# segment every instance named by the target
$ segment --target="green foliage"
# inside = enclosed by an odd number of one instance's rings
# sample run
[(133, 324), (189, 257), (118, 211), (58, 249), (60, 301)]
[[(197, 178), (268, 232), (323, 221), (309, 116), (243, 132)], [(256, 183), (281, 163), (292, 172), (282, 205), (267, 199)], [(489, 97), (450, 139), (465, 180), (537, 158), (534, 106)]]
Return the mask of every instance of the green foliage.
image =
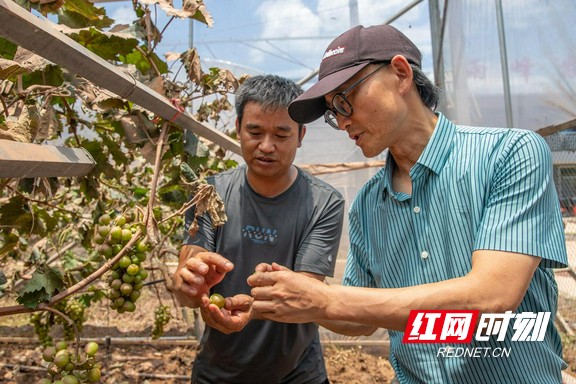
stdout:
[(58, 11), (58, 22), (71, 28), (84, 28), (88, 27), (105, 28), (110, 27), (114, 21), (106, 16), (104, 8), (96, 7), (93, 3), (80, 0), (67, 0)]
[(53, 295), (61, 290), (64, 286), (62, 276), (58, 271), (53, 269), (46, 265), (40, 265), (33, 274), (30, 280), (21, 291), (19, 297), (17, 298), (17, 302), (29, 308), (35, 309), (40, 303), (49, 301)]
[[(0, 57), (4, 59), (0, 72), (0, 105), (4, 111), (0, 116), (1, 127), (16, 119), (28, 130), (20, 136), (33, 143), (62, 145), (85, 149), (97, 163), (89, 174), (81, 178), (44, 178), (0, 181), (0, 262), (15, 260), (26, 265), (33, 277), (19, 290), (18, 303), (32, 309), (51, 300), (57, 293), (74, 286), (98, 270), (106, 267), (105, 260), (121, 251), (122, 244), (107, 244), (113, 251), (93, 244), (99, 239), (95, 224), (104, 213), (116, 219), (124, 215), (135, 218), (134, 230), (144, 230), (143, 236), (152, 239), (146, 262), (162, 263), (162, 257), (180, 247), (183, 228), (183, 215), (174, 215), (188, 200), (205, 176), (237, 165), (234, 160), (226, 159), (224, 151), (142, 108), (75, 75), (74, 68), (63, 68), (46, 61), (0, 37)], [(169, 65), (156, 51), (162, 40), (163, 27), (154, 25), (154, 13), (163, 8), (134, 2), (134, 22), (127, 26), (116, 25), (106, 14), (105, 9), (86, 0), (59, 0), (48, 2), (16, 0), (23, 7), (57, 19), (64, 33), (92, 52), (170, 100), (176, 100), (185, 111), (190, 110), (194, 99), (195, 118), (212, 125), (223, 124), (220, 114), (231, 109), (227, 95), (234, 92), (240, 83), (228, 70), (212, 68), (204, 73), (196, 50), (182, 52), (180, 62)], [(97, 279), (83, 293), (51, 305), (81, 322), (84, 310), (96, 301), (109, 299), (98, 285), (102, 279)], [(170, 9), (170, 16), (191, 18), (211, 25), (212, 20), (201, 0), (187, 0), (185, 10)], [(51, 343), (49, 329), (55, 322), (53, 313), (35, 314), (30, 318), (42, 342)], [(221, 208), (211, 190), (204, 189), (212, 214)], [(18, 272), (5, 276), (7, 281), (1, 288), (9, 291), (22, 275)], [(144, 224), (144, 214), (151, 211), (155, 219)], [(174, 77), (179, 73), (188, 73), (186, 82)], [(169, 318), (168, 308), (163, 308), (162, 322)], [(102, 257), (103, 248), (108, 256)]]
[(146, 54), (146, 48), (142, 46), (140, 50), (135, 50), (123, 56), (120, 56), (121, 61), (127, 64), (131, 64), (135, 65), (138, 70), (143, 74), (147, 74), (153, 70), (153, 69), (157, 69), (160, 74), (166, 74), (168, 71), (168, 67), (167, 63), (163, 61), (154, 53)]
[(104, 59), (119, 62), (127, 63), (127, 61), (122, 59), (123, 57), (133, 52), (138, 45), (138, 40), (131, 38), (128, 39), (119, 37), (115, 35), (108, 35), (94, 28), (90, 28), (87, 30), (82, 30), (77, 33), (71, 34), (70, 36), (82, 45)]

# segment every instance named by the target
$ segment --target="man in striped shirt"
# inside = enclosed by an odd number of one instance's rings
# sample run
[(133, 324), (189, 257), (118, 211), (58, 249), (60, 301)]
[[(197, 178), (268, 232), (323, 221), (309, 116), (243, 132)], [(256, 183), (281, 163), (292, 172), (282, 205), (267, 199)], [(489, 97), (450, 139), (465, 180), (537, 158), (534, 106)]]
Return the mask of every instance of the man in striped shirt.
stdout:
[[(568, 265), (558, 198), (553, 183), (551, 154), (543, 139), (529, 130), (468, 127), (455, 125), (435, 109), (440, 92), (421, 71), (421, 53), (407, 37), (390, 25), (367, 27), (357, 26), (342, 34), (329, 45), (320, 67), (319, 82), (291, 103), (288, 113), (298, 123), (308, 123), (324, 115), (327, 123), (337, 129), (346, 131), (367, 157), (374, 157), (388, 149), (386, 166), (361, 189), (349, 212), (350, 248), (342, 287), (302, 279), (278, 265), (260, 265), (248, 281), (253, 287), (254, 306), (264, 317), (287, 322), (316, 322), (337, 332), (351, 335), (370, 334), (378, 328), (388, 328), (391, 342), (390, 359), (400, 383), (561, 383), (561, 370), (565, 368), (560, 337), (554, 325), (558, 292), (552, 269)], [(512, 341), (512, 326), (504, 337), (475, 338), (464, 347), (510, 351), (504, 356), (438, 353), (459, 345), (402, 342), (411, 310), (479, 310), (481, 314), (528, 313), (551, 313), (542, 341)]]

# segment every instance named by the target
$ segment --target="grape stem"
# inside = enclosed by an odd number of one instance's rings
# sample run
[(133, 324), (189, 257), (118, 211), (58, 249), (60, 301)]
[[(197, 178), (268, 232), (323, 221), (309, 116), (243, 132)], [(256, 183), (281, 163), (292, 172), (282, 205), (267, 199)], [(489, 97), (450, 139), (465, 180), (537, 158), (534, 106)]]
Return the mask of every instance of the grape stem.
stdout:
[(41, 304), (34, 308), (29, 308), (22, 305), (4, 307), (0, 307), (0, 317), (9, 315), (35, 312), (41, 310), (46, 310), (46, 307), (50, 307), (69, 296), (79, 291), (100, 277), (109, 270), (119, 261), (121, 257), (128, 253), (139, 240), (142, 235), (142, 230), (138, 229), (132, 236), (132, 237), (124, 246), (117, 255), (105, 262), (99, 269), (76, 284), (52, 297), (52, 299), (47, 303)]
[(61, 317), (66, 320), (67, 323), (73, 327), (75, 337), (76, 345), (76, 355), (77, 361), (80, 361), (80, 350), (79, 352), (80, 344), (80, 336), (79, 331), (75, 322), (63, 313), (45, 304), (40, 304), (38, 307), (39, 309), (47, 311), (55, 314)]
[(153, 179), (151, 185), (150, 195), (144, 219), (148, 237), (153, 246), (156, 246), (158, 242), (158, 229), (154, 219), (153, 210), (156, 199), (156, 193), (158, 181), (161, 169), (161, 163), (162, 151), (168, 128), (168, 121), (164, 122), (157, 142), (154, 172)]

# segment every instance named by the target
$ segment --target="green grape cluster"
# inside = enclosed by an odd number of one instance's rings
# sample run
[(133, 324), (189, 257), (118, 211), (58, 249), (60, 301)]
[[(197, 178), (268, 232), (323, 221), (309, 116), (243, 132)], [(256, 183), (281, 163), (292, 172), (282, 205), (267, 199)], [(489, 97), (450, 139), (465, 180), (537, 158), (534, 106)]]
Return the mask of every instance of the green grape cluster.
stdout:
[(157, 339), (161, 337), (164, 333), (164, 328), (166, 324), (170, 321), (171, 317), (169, 307), (164, 305), (160, 305), (162, 306), (157, 307), (155, 311), (154, 316), (155, 321), (154, 326), (152, 330), (152, 339)]
[(47, 377), (39, 380), (37, 384), (69, 384), (92, 383), (99, 383), (101, 376), (101, 363), (96, 360), (95, 356), (98, 350), (98, 345), (95, 341), (87, 343), (84, 349), (84, 356), (76, 356), (75, 353), (68, 349), (68, 344), (64, 341), (60, 341), (54, 346), (49, 346), (44, 349), (42, 356), (44, 361), (48, 363), (47, 370)]
[[(148, 273), (142, 264), (147, 258), (148, 245), (143, 241), (138, 241), (133, 248), (114, 265), (110, 274), (107, 279), (110, 290), (108, 296), (110, 300), (110, 307), (119, 313), (130, 312), (134, 312), (136, 308), (135, 303), (140, 296), (144, 281), (147, 277)], [(99, 245), (99, 252), (104, 258), (109, 259), (115, 255), (131, 240), (133, 235), (137, 230), (137, 224), (133, 224), (125, 216), (121, 215), (112, 220), (109, 215), (104, 215), (99, 218), (97, 229), (97, 233), (94, 240)]]
[[(56, 304), (55, 308), (62, 312), (76, 324), (78, 331), (81, 331), (84, 323), (86, 319), (85, 312), (85, 307), (82, 303), (77, 300), (73, 299), (66, 299)], [(65, 340), (71, 341), (75, 339), (74, 327), (69, 327), (67, 320), (62, 317), (58, 316), (55, 318), (55, 322), (63, 325), (64, 335)]]
[(52, 324), (52, 320), (50, 316), (45, 316), (43, 312), (33, 312), (30, 317), (30, 323), (33, 325), (35, 334), (37, 335), (41, 345), (46, 346), (52, 344), (52, 338), (49, 333)]

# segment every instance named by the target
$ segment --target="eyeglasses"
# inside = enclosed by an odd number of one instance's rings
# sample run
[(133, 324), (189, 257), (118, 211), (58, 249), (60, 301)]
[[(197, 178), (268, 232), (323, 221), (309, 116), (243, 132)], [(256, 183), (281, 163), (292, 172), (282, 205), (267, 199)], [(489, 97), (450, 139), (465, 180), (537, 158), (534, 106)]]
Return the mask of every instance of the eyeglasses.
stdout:
[(348, 117), (352, 115), (353, 111), (352, 105), (346, 97), (354, 88), (358, 86), (370, 77), (380, 69), (389, 64), (390, 63), (386, 62), (365, 76), (354, 83), (345, 90), (334, 95), (331, 102), (332, 108), (327, 109), (324, 115), (325, 121), (332, 127), (338, 130), (340, 129), (338, 125), (337, 118), (337, 113), (345, 117)]

